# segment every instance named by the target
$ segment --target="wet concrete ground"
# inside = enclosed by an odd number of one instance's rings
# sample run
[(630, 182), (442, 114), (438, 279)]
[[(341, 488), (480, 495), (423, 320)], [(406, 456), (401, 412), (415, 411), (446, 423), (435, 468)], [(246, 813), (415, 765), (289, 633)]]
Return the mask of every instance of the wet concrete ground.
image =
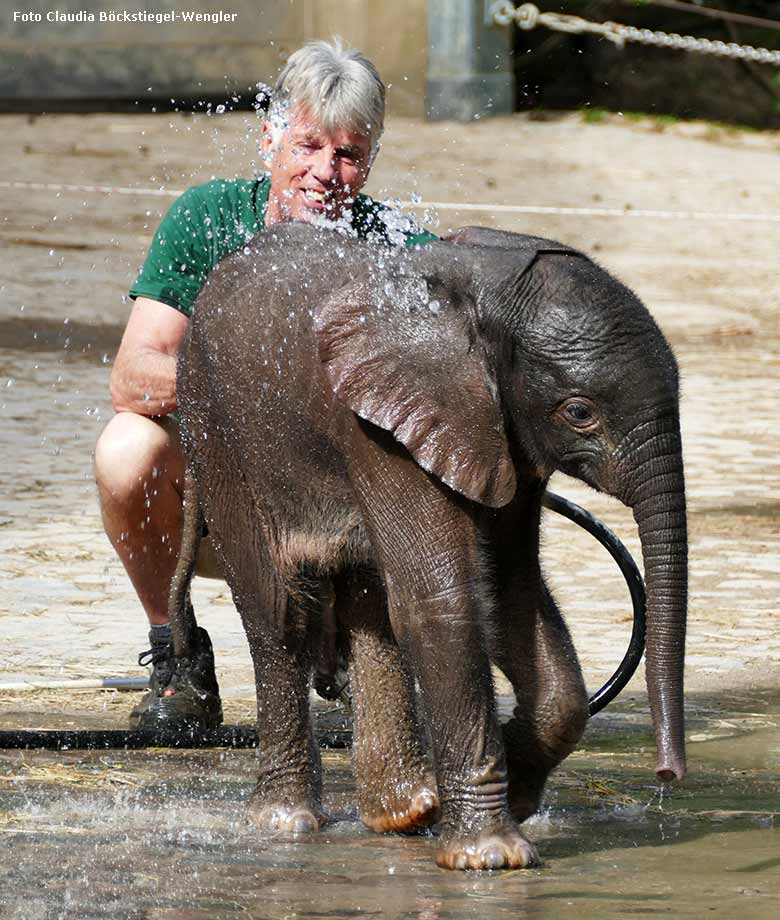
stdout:
[[(494, 212), (489, 204), (687, 209), (719, 213), (780, 212), (777, 135), (731, 132), (704, 125), (661, 126), (651, 120), (584, 125), (574, 115), (540, 123), (521, 117), (469, 126), (390, 122), (369, 191), (434, 201), (484, 203), (483, 212), (439, 211), (440, 227), (479, 223), (563, 239), (590, 252), (639, 292), (672, 342), (681, 365), (691, 544), (691, 598), (688, 653), (690, 779), (662, 803), (652, 779), (652, 742), (641, 675), (589, 731), (587, 743), (552, 780), (546, 810), (528, 827), (546, 862), (542, 870), (480, 876), (443, 873), (432, 864), (433, 840), (372, 836), (354, 817), (347, 753), (326, 754), (327, 802), (340, 819), (319, 838), (302, 842), (260, 839), (243, 820), (242, 803), (253, 787), (252, 752), (6, 753), (0, 755), (0, 917), (343, 917), (364, 914), (426, 918), (527, 916), (776, 916), (780, 885), (777, 815), (780, 810), (780, 547), (780, 472), (776, 428), (780, 370), (780, 281), (776, 223), (719, 219), (694, 221)], [(100, 530), (91, 466), (91, 447), (111, 412), (106, 390), (110, 366), (129, 307), (122, 299), (169, 198), (152, 192), (251, 171), (254, 155), (245, 115), (218, 119), (165, 116), (0, 117), (0, 148), (5, 164), (0, 241), (0, 619), (4, 641), (1, 679), (140, 675), (134, 658), (147, 644), (138, 603)], [(548, 515), (544, 550), (548, 575), (574, 634), (588, 684), (594, 690), (620, 661), (631, 629), (627, 592), (607, 554), (569, 523)], [(133, 702), (130, 693), (13, 693), (0, 687), (1, 727), (122, 727)], [(195, 607), (214, 638), (227, 720), (245, 724), (253, 719), (252, 675), (245, 641), (224, 583), (201, 581), (194, 588)], [(607, 521), (639, 558), (631, 513), (561, 476), (552, 485)]]

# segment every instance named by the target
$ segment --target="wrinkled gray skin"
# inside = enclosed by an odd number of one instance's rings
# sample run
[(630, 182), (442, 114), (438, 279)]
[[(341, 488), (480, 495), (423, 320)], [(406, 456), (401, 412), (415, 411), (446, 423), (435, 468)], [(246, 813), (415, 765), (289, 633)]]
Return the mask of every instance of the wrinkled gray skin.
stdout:
[[(642, 542), (648, 597), (647, 677), (658, 748), (657, 774), (664, 780), (684, 777), (683, 672), (687, 576), (687, 539), (676, 360), (640, 300), (588, 259), (549, 241), (474, 228), (415, 252), (380, 250), (311, 227), (290, 224), (258, 236), (248, 252), (222, 262), (199, 299), (179, 364), (178, 389), (188, 461), (249, 639), (257, 680), (260, 777), (249, 808), (260, 827), (298, 831), (321, 825), (319, 758), (308, 721), (307, 688), (323, 634), (336, 622), (346, 638), (356, 707), (354, 756), (361, 817), (374, 830), (408, 830), (441, 817), (439, 865), (454, 869), (530, 866), (537, 857), (517, 826), (536, 809), (548, 772), (573, 750), (586, 724), (587, 697), (569, 634), (539, 568), (540, 501), (549, 476), (558, 469), (616, 497), (633, 509)], [(518, 698), (512, 721), (499, 728), (489, 663), (505, 672)], [(424, 726), (430, 735), (436, 782), (425, 773), (414, 706), (413, 677), (420, 683)], [(188, 630), (180, 618), (175, 633), (178, 653), (188, 653)], [(179, 604), (192, 566), (183, 558), (179, 575)], [(188, 516), (190, 537), (197, 535), (192, 496)]]

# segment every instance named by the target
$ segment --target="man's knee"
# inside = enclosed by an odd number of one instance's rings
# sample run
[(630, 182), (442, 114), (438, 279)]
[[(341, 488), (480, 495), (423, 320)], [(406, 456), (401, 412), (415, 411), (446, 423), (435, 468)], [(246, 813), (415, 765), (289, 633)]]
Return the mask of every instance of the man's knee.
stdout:
[(131, 500), (148, 489), (151, 482), (163, 478), (180, 478), (182, 462), (180, 449), (172, 422), (164, 424), (150, 418), (133, 413), (125, 412), (114, 416), (100, 435), (95, 448), (95, 474), (102, 498), (110, 496), (121, 503)]

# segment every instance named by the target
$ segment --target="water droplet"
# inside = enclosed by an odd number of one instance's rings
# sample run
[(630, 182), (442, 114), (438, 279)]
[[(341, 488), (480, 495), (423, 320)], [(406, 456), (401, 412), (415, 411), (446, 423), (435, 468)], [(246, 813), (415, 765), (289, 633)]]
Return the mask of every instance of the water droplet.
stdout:
[(425, 209), (422, 219), (423, 223), (427, 226), (434, 228), (434, 229), (438, 227), (440, 223), (440, 219), (437, 212), (432, 209)]

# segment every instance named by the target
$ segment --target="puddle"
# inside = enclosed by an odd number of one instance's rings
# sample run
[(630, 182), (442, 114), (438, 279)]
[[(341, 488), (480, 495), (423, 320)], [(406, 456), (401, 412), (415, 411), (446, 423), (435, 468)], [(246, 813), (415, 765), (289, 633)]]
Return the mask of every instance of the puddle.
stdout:
[[(373, 835), (360, 824), (355, 808), (348, 751), (324, 752), (326, 807), (335, 820), (319, 835), (300, 839), (260, 837), (244, 818), (244, 801), (253, 788), (255, 767), (252, 751), (6, 752), (0, 755), (0, 897), (4, 917), (234, 918), (311, 918), (368, 916), (421, 918), (614, 917), (653, 914), (681, 917), (775, 917), (780, 885), (780, 695), (745, 695), (736, 708), (728, 700), (696, 696), (691, 703), (689, 734), (710, 738), (690, 745), (691, 774), (683, 787), (665, 795), (651, 782), (653, 747), (640, 706), (621, 705), (593, 721), (583, 746), (551, 780), (542, 812), (525, 825), (529, 836), (537, 842), (545, 865), (540, 869), (499, 873), (447, 873), (433, 865), (434, 838)], [(733, 734), (718, 741), (724, 724)]]

